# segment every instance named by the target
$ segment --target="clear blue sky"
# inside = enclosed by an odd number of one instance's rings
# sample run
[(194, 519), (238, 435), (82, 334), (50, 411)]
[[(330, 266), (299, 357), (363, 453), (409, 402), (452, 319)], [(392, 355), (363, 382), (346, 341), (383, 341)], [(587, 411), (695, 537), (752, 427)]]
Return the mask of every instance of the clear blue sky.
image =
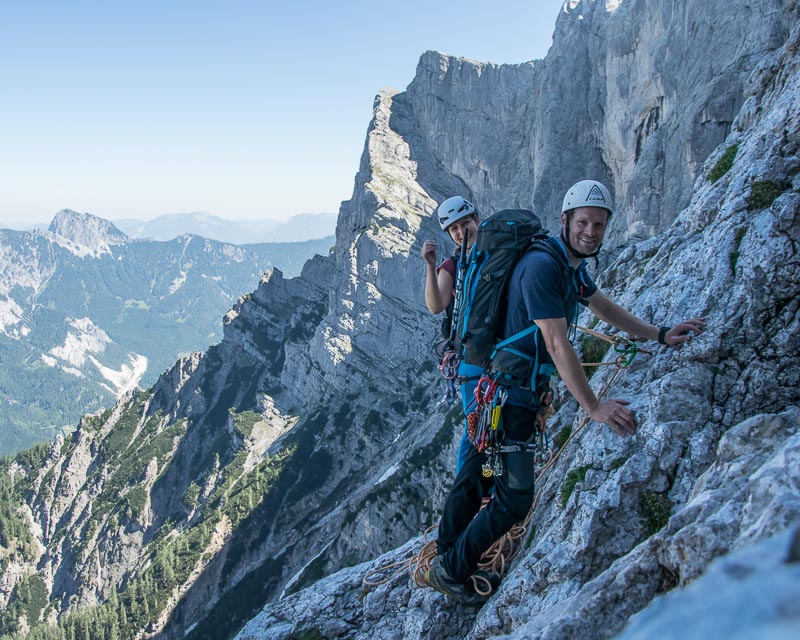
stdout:
[(334, 212), (351, 194), (375, 95), (384, 87), (405, 88), (413, 78), (420, 55), (427, 49), (494, 63), (517, 63), (545, 57), (563, 0), (519, 0), (491, 3), (481, 0), (452, 0), (247, 2), (175, 1), (106, 2), (6, 2), (0, 10), (0, 221), (47, 221), (62, 207), (85, 211), (110, 219), (129, 217), (148, 219), (164, 213), (202, 211), (229, 218), (284, 218), (299, 212)]

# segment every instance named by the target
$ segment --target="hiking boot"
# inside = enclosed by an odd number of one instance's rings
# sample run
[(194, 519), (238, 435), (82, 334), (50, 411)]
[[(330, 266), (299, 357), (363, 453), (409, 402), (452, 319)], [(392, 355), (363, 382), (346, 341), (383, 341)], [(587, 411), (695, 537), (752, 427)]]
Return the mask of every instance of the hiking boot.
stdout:
[(486, 602), (489, 596), (482, 596), (474, 591), (468, 589), (463, 583), (451, 577), (442, 564), (441, 556), (436, 556), (431, 563), (430, 567), (425, 573), (425, 580), (427, 584), (437, 591), (444, 594), (462, 604), (469, 606), (479, 606)]

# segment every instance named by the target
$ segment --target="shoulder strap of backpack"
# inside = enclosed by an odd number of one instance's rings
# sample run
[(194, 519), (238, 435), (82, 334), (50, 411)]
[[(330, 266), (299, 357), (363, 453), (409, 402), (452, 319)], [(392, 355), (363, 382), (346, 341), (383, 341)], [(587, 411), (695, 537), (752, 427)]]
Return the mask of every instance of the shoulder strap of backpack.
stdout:
[[(554, 246), (550, 236), (542, 238), (535, 238), (526, 252), (536, 250), (542, 250), (554, 257), (558, 262), (568, 270), (569, 265), (564, 254), (560, 251), (558, 247)], [(515, 342), (536, 331), (539, 328), (534, 324), (504, 339), (496, 344), (495, 351)]]
[[(520, 371), (515, 371), (516, 375), (509, 374), (504, 371), (498, 371), (500, 378), (515, 380), (515, 384), (535, 385), (539, 376), (548, 377), (556, 371), (552, 363), (540, 362), (539, 327), (534, 323), (528, 327), (502, 340), (496, 344), (492, 355), (492, 361), (500, 354), (506, 354), (500, 357), (506, 362), (517, 362), (515, 369), (524, 362), (528, 363), (527, 372), (524, 376), (520, 376)], [(565, 275), (569, 279), (570, 264), (563, 251), (552, 237), (543, 237), (534, 239), (526, 252), (530, 251), (539, 250), (546, 252), (554, 258), (559, 266), (563, 268)], [(521, 339), (532, 334), (536, 345), (532, 353), (527, 353), (510, 345)]]
[(546, 239), (534, 241), (530, 250), (542, 250), (554, 257), (563, 268), (568, 283), (572, 282), (576, 289), (578, 303), (588, 307), (588, 301), (583, 294), (583, 287), (587, 285), (585, 278), (585, 267), (582, 266), (576, 269), (571, 265), (560, 242), (556, 245), (557, 239), (553, 236)]
[(528, 251), (539, 250), (544, 251), (553, 257), (566, 273), (569, 271), (571, 266), (567, 257), (563, 249), (555, 243), (560, 243), (556, 236), (547, 236), (549, 237), (534, 240), (531, 245)]

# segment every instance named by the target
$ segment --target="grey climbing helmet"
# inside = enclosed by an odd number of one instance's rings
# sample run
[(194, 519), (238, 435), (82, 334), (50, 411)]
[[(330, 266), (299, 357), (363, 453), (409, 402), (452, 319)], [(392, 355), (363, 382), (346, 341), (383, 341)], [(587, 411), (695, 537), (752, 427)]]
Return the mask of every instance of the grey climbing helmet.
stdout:
[(460, 196), (454, 196), (444, 201), (437, 209), (437, 217), (442, 230), (446, 230), (450, 225), (464, 217), (477, 214), (475, 206), (470, 202)]
[(606, 209), (610, 217), (613, 212), (611, 195), (608, 189), (600, 182), (593, 180), (583, 180), (573, 185), (567, 192), (564, 198), (562, 206), (562, 212), (582, 207), (597, 207)]

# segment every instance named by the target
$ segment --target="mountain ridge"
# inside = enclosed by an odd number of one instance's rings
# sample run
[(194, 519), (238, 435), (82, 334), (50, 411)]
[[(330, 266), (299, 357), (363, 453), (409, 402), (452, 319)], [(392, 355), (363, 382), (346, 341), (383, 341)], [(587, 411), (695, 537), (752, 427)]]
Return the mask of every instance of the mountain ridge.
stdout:
[(283, 221), (267, 220), (244, 220), (226, 219), (204, 212), (183, 213), (163, 214), (147, 221), (132, 219), (117, 220), (117, 225), (124, 229), (131, 237), (167, 240), (184, 233), (191, 233), (212, 239), (242, 245), (264, 242), (294, 242), (331, 236), (335, 230), (336, 215), (325, 213), (302, 213), (296, 214)]
[(179, 355), (206, 347), (222, 336), (221, 318), (236, 297), (256, 284), (263, 272), (279, 263), (290, 276), (298, 273), (308, 256), (328, 252), (332, 238), (297, 243), (252, 245), (241, 247), (189, 235), (166, 242), (129, 239), (111, 223), (96, 216), (65, 210), (55, 216), (50, 231), (0, 231), (0, 359), (5, 364), (0, 374), (0, 417), (8, 431), (0, 452), (11, 453), (73, 425), (83, 413), (99, 410), (139, 383), (151, 384)]
[[(185, 234), (197, 235), (208, 239), (239, 245), (270, 243), (299, 242), (327, 237), (335, 233), (336, 214), (324, 213), (302, 213), (296, 214), (282, 221), (272, 220), (248, 220), (228, 219), (204, 212), (188, 212), (164, 214), (148, 220), (129, 218), (106, 221), (131, 239), (146, 239), (162, 241), (168, 241)], [(47, 223), (34, 223), (8, 222), (12, 230), (29, 231), (39, 229), (52, 231)], [(90, 216), (95, 214), (72, 212), (78, 215)], [(73, 212), (70, 208), (61, 211)], [(102, 216), (94, 216), (103, 220)]]
[(48, 228), (48, 232), (54, 236), (56, 242), (79, 257), (88, 256), (98, 257), (102, 254), (111, 254), (111, 246), (122, 244), (128, 241), (127, 235), (121, 231), (111, 222), (88, 213), (79, 213), (69, 209), (65, 209), (56, 213)]

